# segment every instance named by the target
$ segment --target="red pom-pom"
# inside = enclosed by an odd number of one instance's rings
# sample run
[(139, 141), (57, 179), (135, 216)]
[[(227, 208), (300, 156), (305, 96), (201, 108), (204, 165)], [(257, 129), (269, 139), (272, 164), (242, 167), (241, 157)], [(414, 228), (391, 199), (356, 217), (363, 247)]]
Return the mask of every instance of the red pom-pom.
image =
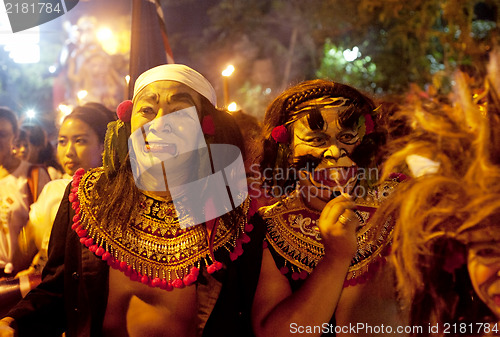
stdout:
[(281, 125), (274, 127), (271, 133), (272, 138), (278, 143), (287, 143), (289, 140), (289, 134), (287, 129), (284, 125)]
[(366, 134), (365, 132), (366, 136), (367, 135), (373, 132), (375, 128), (375, 125), (373, 120), (370, 114), (366, 114), (364, 115), (365, 119)]
[(289, 272), (289, 268), (285, 266), (281, 267), (280, 270), (281, 274), (285, 275)]
[(255, 199), (251, 199), (253, 200), (251, 201), (248, 213), (248, 217), (250, 217), (254, 215), (258, 210), (259, 207), (257, 201)]
[(243, 253), (243, 249), (241, 245), (237, 245), (234, 250), (234, 254), (235, 253), (239, 256), (241, 256)]
[(74, 231), (75, 230), (80, 226), (80, 221), (78, 221), (74, 223), (71, 227)]
[(190, 270), (190, 274), (195, 276), (196, 278), (199, 274), (199, 268), (195, 267), (192, 267)]
[(107, 260), (107, 264), (114, 269), (119, 269), (119, 262), (114, 259), (115, 258), (111, 258)]
[(392, 173), (389, 175), (389, 179), (396, 180), (398, 182), (402, 182), (410, 178), (404, 174), (402, 173)]
[(144, 285), (148, 285), (149, 281), (149, 277), (147, 275), (143, 275), (141, 278), (141, 283), (146, 284)]
[(79, 177), (84, 176), (82, 175), (86, 172), (85, 171), (83, 168), (79, 168), (75, 171), (74, 176), (75, 177)]
[(172, 282), (168, 281), (168, 283), (166, 280), (162, 280), (161, 286), (160, 287), (165, 290), (168, 291), (172, 291), (174, 287), (173, 288)]
[(108, 261), (106, 260), (110, 259), (111, 255), (110, 253), (105, 251), (102, 255), (102, 257), (101, 257), (103, 261)]
[(79, 229), (78, 231), (77, 229), (77, 235), (81, 238), (86, 237), (87, 235), (87, 230), (83, 229)]
[(307, 271), (303, 270), (302, 270), (299, 275), (299, 278), (303, 280), (307, 278), (308, 274)]
[(205, 135), (207, 135), (211, 136), (215, 135), (215, 126), (211, 115), (206, 115), (208, 116), (204, 116), (202, 122), (202, 130)]
[(119, 267), (120, 271), (125, 272), (128, 266), (126, 262), (125, 261), (121, 261), (119, 264)]
[(133, 102), (130, 100), (125, 100), (118, 105), (117, 110), (117, 115), (120, 120), (124, 122), (130, 122), (132, 113)]
[[(213, 274), (216, 270), (215, 266), (212, 264), (208, 266), (207, 267), (207, 271), (209, 274)], [(231, 252), (230, 255), (232, 254)]]
[(251, 232), (254, 228), (254, 226), (252, 224), (248, 223), (249, 224), (245, 225), (245, 232)]
[(193, 276), (195, 275), (189, 274), (183, 278), (183, 283), (187, 286), (188, 286), (196, 282), (197, 277)]
[(155, 278), (151, 281), (151, 286), (154, 287), (159, 287), (161, 284), (161, 279), (157, 277)]
[(241, 241), (244, 243), (248, 243), (252, 240), (251, 239), (246, 233), (243, 233), (241, 237)]
[[(230, 256), (231, 261), (233, 261), (237, 260), (238, 256), (239, 255), (233, 252), (230, 252), (229, 256)], [(208, 271), (208, 268), (207, 269)], [(209, 272), (210, 274), (210, 271)]]
[(105, 251), (104, 248), (100, 247), (98, 247), (95, 253), (97, 256), (101, 256), (103, 255)]
[(175, 279), (174, 281), (173, 279), (172, 285), (173, 287), (178, 288), (184, 288), (185, 286), (184, 282), (180, 279)]

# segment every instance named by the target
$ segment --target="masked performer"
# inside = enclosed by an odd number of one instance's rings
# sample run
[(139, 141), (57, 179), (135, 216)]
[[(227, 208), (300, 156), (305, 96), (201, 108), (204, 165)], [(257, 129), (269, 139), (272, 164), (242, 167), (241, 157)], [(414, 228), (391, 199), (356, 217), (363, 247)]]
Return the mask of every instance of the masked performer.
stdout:
[(251, 333), (249, 312), (260, 266), (263, 233), (247, 222), (249, 204), (242, 153), (242, 140), (239, 130), (229, 114), (216, 108), (215, 90), (201, 74), (186, 66), (169, 64), (156, 67), (145, 72), (135, 82), (133, 101), (123, 102), (118, 109), (120, 120), (108, 126), (102, 168), (76, 173), (61, 205), (53, 229), (49, 249), (49, 259), (43, 273), (42, 283), (22, 300), (3, 321), (16, 329), (20, 336), (58, 335), (65, 331), (67, 336), (243, 336)]
[[(277, 204), (259, 209), (259, 213), (266, 225), (268, 248), (264, 252), (261, 274), (253, 308), (253, 323), (257, 335), (265, 336), (272, 332), (278, 336), (304, 332), (316, 335), (336, 333), (369, 336), (379, 333), (364, 328), (383, 325), (394, 327), (402, 323), (393, 285), (393, 275), (385, 263), (385, 256), (390, 250), (393, 227), (391, 221), (386, 221), (381, 228), (375, 228), (369, 220), (377, 208), (397, 185), (397, 178), (378, 186), (374, 185), (378, 178), (375, 156), (383, 137), (375, 128), (375, 105), (369, 98), (349, 86), (324, 80), (305, 81), (288, 89), (272, 102), (267, 111), (264, 124), (264, 153), (261, 168), (265, 186), (273, 197), (283, 197)], [(363, 324), (362, 328), (351, 330), (358, 323)]]

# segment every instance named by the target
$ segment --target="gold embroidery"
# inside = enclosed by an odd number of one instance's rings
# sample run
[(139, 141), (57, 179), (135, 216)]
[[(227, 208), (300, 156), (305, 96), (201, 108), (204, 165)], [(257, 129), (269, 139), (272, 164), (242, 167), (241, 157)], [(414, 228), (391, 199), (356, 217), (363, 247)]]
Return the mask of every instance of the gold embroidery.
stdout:
[[(83, 176), (79, 186), (78, 195), (80, 203), (80, 222), (82, 227), (87, 230), (89, 238), (94, 239), (95, 244), (103, 248), (117, 260), (126, 262), (133, 270), (142, 275), (147, 275), (150, 279), (159, 278), (169, 280), (180, 279), (189, 274), (191, 267), (199, 268), (203, 262), (208, 265), (209, 251), (206, 226), (202, 224), (181, 229), (173, 201), (166, 201), (142, 194), (141, 199), (142, 213), (124, 231), (112, 230), (108, 229), (103, 221), (99, 221), (90, 205), (90, 195), (92, 190), (102, 174), (102, 169), (94, 169)], [(236, 244), (236, 238), (242, 234), (247, 221), (246, 216), (241, 215), (237, 220), (238, 226), (229, 226), (222, 219), (218, 219), (217, 231), (214, 240), (214, 251), (223, 247), (231, 252)], [(242, 204), (243, 214), (247, 214), (249, 206), (249, 199)], [(190, 215), (178, 209), (182, 222)]]
[[(297, 271), (304, 270), (311, 273), (324, 255), (324, 248), (319, 234), (313, 235), (313, 224), (319, 217), (319, 213), (308, 208), (302, 201), (297, 190), (289, 197), (271, 206), (262, 208), (260, 212), (267, 224), (267, 240), (274, 250), (290, 264), (293, 270)], [(378, 264), (385, 254), (392, 241), (393, 227), (392, 222), (389, 218), (379, 232), (368, 222), (370, 211), (359, 209), (355, 212), (362, 226), (357, 234), (358, 249), (351, 263), (346, 280), (354, 279), (364, 275), (368, 271), (371, 264)], [(383, 184), (376, 189), (368, 191), (365, 198), (356, 200), (356, 204), (372, 210), (377, 208), (383, 200), (387, 198), (398, 182), (390, 181)]]

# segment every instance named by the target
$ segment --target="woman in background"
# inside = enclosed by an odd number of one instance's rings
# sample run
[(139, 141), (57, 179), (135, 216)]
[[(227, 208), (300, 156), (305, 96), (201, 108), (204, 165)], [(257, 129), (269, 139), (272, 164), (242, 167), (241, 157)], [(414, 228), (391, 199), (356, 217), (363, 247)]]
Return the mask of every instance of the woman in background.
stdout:
[[(63, 179), (54, 180), (47, 184), (40, 195), (39, 200), (31, 205), (29, 222), (26, 228), (27, 236), (33, 240), (38, 252), (29, 268), (20, 274), (40, 273), (47, 258), (47, 251), (51, 228), (66, 187), (77, 169), (82, 168), (86, 171), (91, 168), (102, 166), (102, 155), (104, 147), (104, 140), (108, 122), (116, 121), (116, 114), (99, 103), (88, 103), (77, 107), (63, 121), (58, 134), (57, 158), (64, 171)], [(26, 243), (25, 247), (30, 246)]]

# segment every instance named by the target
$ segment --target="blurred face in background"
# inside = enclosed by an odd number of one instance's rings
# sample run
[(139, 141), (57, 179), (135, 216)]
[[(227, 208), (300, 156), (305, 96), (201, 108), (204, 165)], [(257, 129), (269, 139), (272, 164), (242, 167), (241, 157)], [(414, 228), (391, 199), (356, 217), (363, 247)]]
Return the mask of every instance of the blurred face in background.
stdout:
[(4, 118), (0, 118), (0, 165), (6, 165), (9, 160), (13, 157), (13, 148), (15, 136), (13, 127), (9, 120)]
[(16, 157), (23, 160), (27, 160), (28, 159), (29, 151), (30, 151), (29, 144), (28, 140), (24, 138), (19, 137), (15, 142), (13, 152)]
[(57, 157), (66, 174), (73, 175), (77, 169), (82, 168), (86, 171), (91, 168), (102, 166), (102, 160), (103, 146), (94, 130), (86, 123), (76, 118), (66, 118), (61, 126), (58, 138)]

